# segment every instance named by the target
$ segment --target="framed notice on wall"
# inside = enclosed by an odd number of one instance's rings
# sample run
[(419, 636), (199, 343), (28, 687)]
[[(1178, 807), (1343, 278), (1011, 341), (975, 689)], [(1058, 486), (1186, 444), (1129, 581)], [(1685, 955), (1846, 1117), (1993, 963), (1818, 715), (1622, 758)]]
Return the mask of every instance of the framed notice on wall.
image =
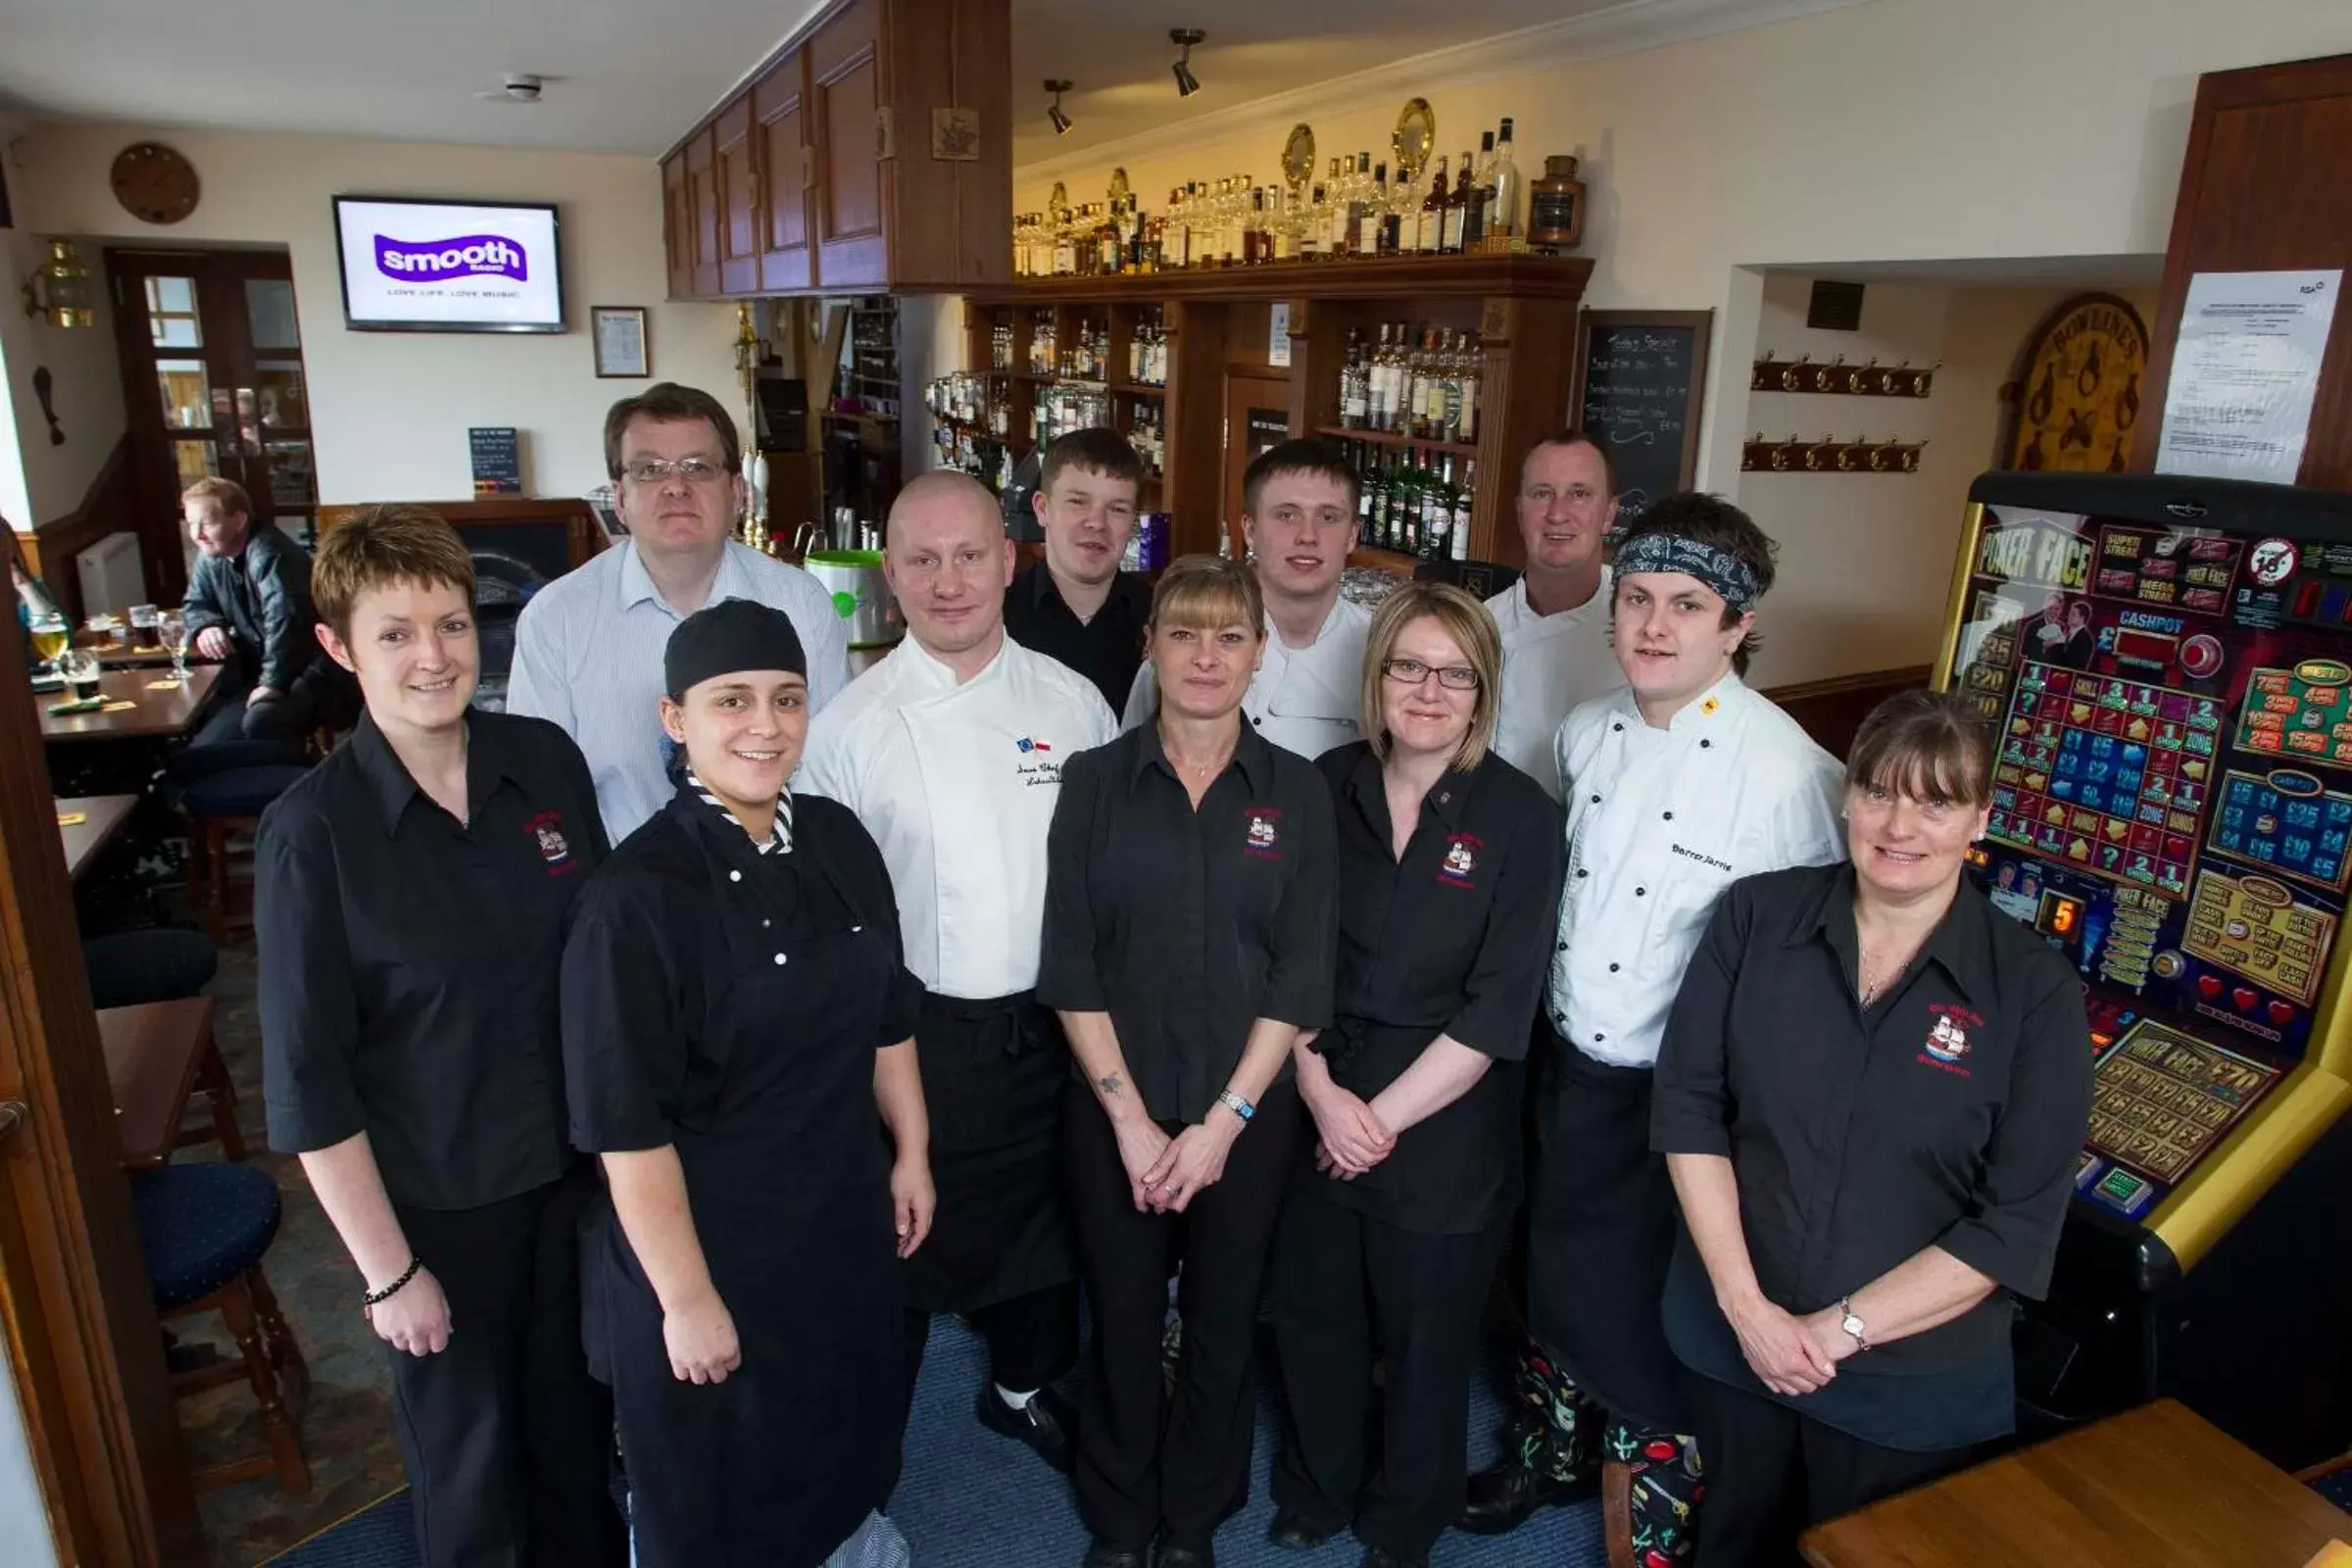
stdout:
[(1571, 421), (1608, 446), (1620, 500), (1620, 527), (1660, 496), (1690, 488), (1694, 482), (1712, 311), (1584, 311), (1579, 318), (1570, 412)]
[(650, 361), (647, 344), (647, 309), (642, 307), (593, 307), (592, 320), (596, 375), (601, 378), (644, 378), (650, 376)]

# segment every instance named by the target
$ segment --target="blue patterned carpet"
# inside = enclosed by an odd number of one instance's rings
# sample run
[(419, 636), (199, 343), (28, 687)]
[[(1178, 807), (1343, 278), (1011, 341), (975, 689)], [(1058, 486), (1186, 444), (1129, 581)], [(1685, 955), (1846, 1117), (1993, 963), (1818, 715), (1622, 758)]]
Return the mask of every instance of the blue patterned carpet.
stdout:
[[(1074, 1568), (1087, 1544), (1066, 1482), (1040, 1463), (1026, 1448), (982, 1430), (970, 1413), (985, 1359), (980, 1341), (960, 1324), (945, 1318), (935, 1325), (910, 1420), (908, 1473), (892, 1500), (891, 1515), (909, 1541), (919, 1568)], [(1441, 1541), (1432, 1562), (1449, 1568), (1600, 1568), (1604, 1561), (1596, 1503), (1544, 1512), (1513, 1536), (1488, 1541), (1451, 1533)], [(1227, 1568), (1355, 1568), (1361, 1549), (1346, 1537), (1313, 1553), (1281, 1552), (1264, 1542), (1272, 1510), (1266, 1480), (1277, 1439), (1271, 1400), (1261, 1400), (1251, 1503), (1217, 1536), (1218, 1562)], [(402, 1493), (270, 1560), (271, 1568), (416, 1568), (406, 1496)], [(1482, 1386), (1473, 1395), (1473, 1465), (1489, 1459), (1500, 1410), (1493, 1394)]]

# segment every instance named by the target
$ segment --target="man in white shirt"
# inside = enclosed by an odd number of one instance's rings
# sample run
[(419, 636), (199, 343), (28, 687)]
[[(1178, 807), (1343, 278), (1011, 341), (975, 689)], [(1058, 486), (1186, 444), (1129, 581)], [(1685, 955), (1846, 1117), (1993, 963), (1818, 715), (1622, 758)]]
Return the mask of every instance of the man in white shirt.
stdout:
[[(1244, 474), (1243, 526), (1264, 599), (1268, 628), (1262, 661), (1242, 709), (1266, 740), (1308, 759), (1361, 738), (1359, 715), (1361, 669), (1371, 612), (1341, 598), (1338, 586), (1356, 536), (1358, 488), (1354, 473), (1336, 449), (1322, 440), (1297, 439), (1281, 442), (1253, 460)], [(1139, 669), (1124, 710), (1123, 728), (1136, 728), (1156, 713), (1158, 696), (1152, 664)]]
[(1501, 634), (1504, 659), (1494, 749), (1559, 800), (1560, 786), (1554, 745), (1560, 726), (1574, 707), (1622, 683), (1623, 676), (1609, 651), (1610, 573), (1602, 559), (1602, 544), (1618, 511), (1609, 458), (1596, 441), (1579, 430), (1564, 430), (1543, 438), (1524, 460), (1516, 507), (1526, 564), (1519, 581), (1487, 602)]
[(847, 683), (848, 635), (828, 594), (809, 574), (736, 542), (730, 535), (747, 500), (736, 424), (717, 401), (699, 389), (663, 382), (612, 406), (605, 422), (606, 462), (628, 537), (538, 592), (518, 619), (506, 704), (509, 711), (551, 719), (569, 733), (588, 760), (607, 833), (616, 844), (667, 803), (674, 789), (659, 715), (664, 648), (675, 625), (697, 610), (731, 599), (754, 599), (787, 614), (806, 650), (810, 709), (819, 710)]
[(1568, 863), (1545, 1010), (1551, 1033), (1530, 1193), (1527, 1290), (1531, 1342), (1520, 1370), (1520, 1394), (1533, 1412), (1502, 1463), (1471, 1479), (1464, 1528), (1497, 1535), (1540, 1507), (1589, 1494), (1597, 1479), (1594, 1451), (1631, 1469), (1628, 1488), (1607, 1490), (1632, 1505), (1604, 1522), (1653, 1559), (1677, 1560), (1690, 1552), (1697, 1465), (1659, 1311), (1678, 1213), (1663, 1159), (1648, 1149), (1650, 1081), (1667, 1014), (1718, 894), (1739, 877), (1842, 858), (1839, 764), (1740, 678), (1753, 646), (1754, 606), (1773, 581), (1772, 544), (1738, 508), (1689, 492), (1659, 500), (1632, 523), (1616, 554), (1612, 642), (1627, 686), (1579, 706), (1561, 728), (1556, 752), (1568, 808)]
[(927, 992), (914, 1041), (930, 1121), (930, 1165), (938, 1195), (933, 1232), (905, 1265), (909, 1395), (934, 1312), (960, 1312), (989, 1344), (993, 1385), (979, 1392), (979, 1419), (994, 1431), (1022, 1440), (1061, 1471), (1071, 1469), (1071, 1410), (1052, 1385), (1077, 1358), (1075, 1242), (1061, 1198), (1056, 1150), (1069, 1052), (1054, 1013), (1036, 1004), (1050, 828), (1064, 760), (1116, 734), (1113, 713), (1086, 676), (1008, 638), (1002, 616), (1015, 559), (993, 497), (969, 476), (939, 470), (907, 484), (890, 510), (884, 568), (908, 625), (908, 636), (814, 719), (795, 788), (849, 806), (878, 843), (899, 902), (906, 961)]

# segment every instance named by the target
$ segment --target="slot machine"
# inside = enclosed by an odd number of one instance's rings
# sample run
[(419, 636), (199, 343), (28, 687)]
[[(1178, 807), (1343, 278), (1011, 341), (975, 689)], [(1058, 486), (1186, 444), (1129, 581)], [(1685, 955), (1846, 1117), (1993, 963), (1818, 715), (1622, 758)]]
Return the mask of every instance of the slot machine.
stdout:
[(2048, 1299), (2023, 1305), (2017, 1335), (2021, 1427), (2031, 1434), (2163, 1396), (2179, 1397), (2276, 1462), (2292, 1467), (2340, 1453), (2352, 1440), (2352, 496), (2180, 477), (1987, 473), (1972, 487), (1936, 673), (1937, 685), (1964, 693), (1996, 735), (1996, 768), (1989, 833), (1971, 852), (1972, 871), (1994, 906), (2066, 952), (2084, 980), (2095, 1054), (2095, 1103)]

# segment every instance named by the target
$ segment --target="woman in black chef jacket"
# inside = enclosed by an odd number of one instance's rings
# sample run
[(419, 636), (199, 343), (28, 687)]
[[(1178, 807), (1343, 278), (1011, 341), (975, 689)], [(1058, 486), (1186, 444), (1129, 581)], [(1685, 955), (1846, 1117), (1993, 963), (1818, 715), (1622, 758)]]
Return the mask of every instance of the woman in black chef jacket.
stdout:
[(1991, 907), (1963, 870), (1969, 844), (1986, 830), (1993, 759), (1989, 734), (1958, 699), (1920, 691), (1887, 700), (1862, 725), (1848, 761), (1844, 807), (1851, 862), (1775, 872), (1735, 883), (1720, 902), (1669, 1017), (1657, 1069), (1651, 1141), (1667, 1158), (1685, 1221), (1664, 1293), (1668, 1340), (1687, 1368), (1709, 1478), (1696, 1550), (1708, 1568), (1791, 1560), (1796, 1530), (1944, 1474), (2014, 1424), (2009, 1294), (2038, 1295), (2047, 1284), (2090, 1109), (2092, 1067), (2081, 982), (2065, 956)]
[[(1328, 1021), (1332, 979), (1330, 794), (1311, 764), (1260, 738), (1240, 709), (1263, 651), (1264, 609), (1253, 575), (1241, 564), (1199, 555), (1176, 562), (1156, 584), (1147, 649), (1162, 697), (1155, 720), (1067, 760), (1053, 820), (1039, 999), (1059, 1011), (1079, 1068), (1064, 1137), (1069, 1197), (1093, 1316), (1092, 1366), (1078, 1430), (1076, 1494), (1093, 1539), (1087, 1568), (1140, 1568), (1158, 1534), (1157, 1568), (1211, 1564), (1214, 1528), (1246, 1499), (1253, 1408), (1253, 1330), (1261, 1282), (1298, 1115), (1287, 1058), (1298, 1033)], [(1169, 1271), (1180, 1262), (1184, 1339), (1164, 1423), (1160, 1353)]]
[[(1297, 1161), (1274, 1253), (1272, 1296), (1292, 1427), (1274, 1477), (1274, 1544), (1308, 1549), (1352, 1523), (1367, 1568), (1418, 1568), (1463, 1502), (1468, 1383), (1480, 1316), (1518, 1195), (1522, 1064), (1548, 959), (1561, 881), (1562, 812), (1541, 787), (1491, 751), (1502, 658), (1498, 633), (1486, 607), (1457, 587), (1411, 582), (1383, 601), (1368, 632), (1360, 704), (1366, 737), (1317, 760), (1337, 811), (1337, 984), (1333, 1025), (1294, 1050), (1299, 1096), (1315, 1123), (1312, 1155)], [(1365, 1432), (1376, 1346), (1387, 1352), (1379, 1464), (1368, 1464)]]
[[(601, 1156), (609, 1200), (592, 1213), (582, 1248), (590, 1363), (612, 1384), (630, 1485), (637, 1558), (644, 1568), (797, 1568), (852, 1560), (896, 1534), (876, 1512), (896, 1476), (902, 1369), (898, 1258), (919, 1247), (931, 1217), (926, 1126), (910, 1038), (920, 990), (901, 962), (896, 905), (879, 852), (853, 814), (825, 799), (786, 794), (808, 721), (805, 654), (787, 616), (753, 601), (727, 601), (686, 618), (666, 644), (662, 726), (681, 749), (682, 782), (667, 807), (622, 843), (583, 895), (563, 959), (563, 1033), (574, 1144)], [(897, 1145), (895, 1165), (876, 1129), (876, 1102)]]

